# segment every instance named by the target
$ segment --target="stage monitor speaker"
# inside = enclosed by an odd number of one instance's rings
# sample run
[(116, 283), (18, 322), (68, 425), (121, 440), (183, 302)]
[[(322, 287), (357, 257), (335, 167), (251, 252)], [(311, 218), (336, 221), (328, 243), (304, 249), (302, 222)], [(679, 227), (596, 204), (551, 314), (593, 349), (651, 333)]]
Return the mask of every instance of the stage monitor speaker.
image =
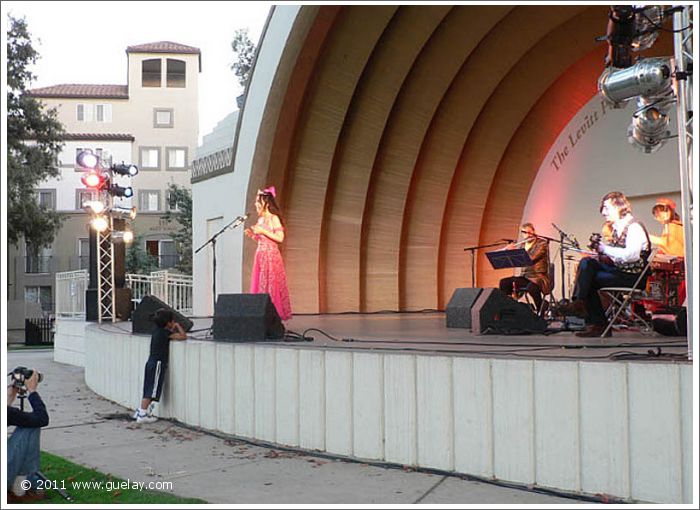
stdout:
[(499, 334), (503, 335), (537, 333), (544, 333), (548, 327), (546, 321), (535, 314), (529, 305), (517, 301), (495, 288), (487, 288), (482, 291), (471, 309), (473, 333), (478, 335), (487, 334)]
[(482, 288), (456, 288), (446, 308), (446, 324), (448, 328), (462, 328), (471, 329), (472, 325), (471, 310), (474, 303), (482, 291)]
[(156, 297), (151, 295), (145, 295), (132, 313), (132, 333), (149, 334), (153, 332), (155, 325), (150, 317), (157, 309), (164, 308), (170, 310), (174, 313), (175, 321), (181, 325), (186, 332), (193, 328), (193, 322), (189, 319)]
[(285, 329), (277, 312), (268, 294), (220, 294), (216, 302), (213, 323), (213, 339), (229, 342), (252, 342), (270, 340), (279, 340), (284, 338)]
[(687, 309), (684, 307), (675, 307), (664, 310), (658, 310), (652, 314), (652, 326), (654, 331), (665, 336), (687, 336)]

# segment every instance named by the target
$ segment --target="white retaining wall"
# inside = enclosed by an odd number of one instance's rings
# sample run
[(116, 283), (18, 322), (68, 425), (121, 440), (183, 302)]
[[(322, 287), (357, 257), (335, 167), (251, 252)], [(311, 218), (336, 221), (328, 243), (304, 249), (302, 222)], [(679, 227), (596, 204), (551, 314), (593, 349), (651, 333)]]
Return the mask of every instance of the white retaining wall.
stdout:
[[(156, 411), (159, 415), (225, 433), (341, 455), (444, 470), (583, 493), (602, 493), (633, 500), (667, 503), (692, 503), (692, 368), (691, 364), (481, 359), (382, 352), (324, 350), (265, 344), (236, 344), (188, 340), (171, 344), (171, 358), (163, 398)], [(85, 376), (87, 385), (99, 394), (132, 409), (140, 401), (144, 366), (149, 350), (149, 337), (116, 332), (90, 324), (85, 331)]]

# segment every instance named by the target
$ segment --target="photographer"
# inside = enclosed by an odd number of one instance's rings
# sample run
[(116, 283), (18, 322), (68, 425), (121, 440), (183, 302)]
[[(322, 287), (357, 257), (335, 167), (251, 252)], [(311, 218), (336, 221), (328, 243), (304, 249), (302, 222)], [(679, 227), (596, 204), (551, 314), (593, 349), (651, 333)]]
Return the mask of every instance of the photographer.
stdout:
[[(39, 374), (34, 368), (30, 377), (25, 378), (23, 382), (32, 411), (27, 412), (11, 406), (19, 392), (24, 390), (22, 386), (22, 379), (13, 378), (13, 383), (8, 386), (8, 406), (7, 410), (8, 426), (16, 426), (14, 433), (8, 438), (7, 451), (7, 457), (8, 461), (7, 470), (8, 503), (30, 502), (45, 498), (43, 491), (36, 491), (37, 472), (40, 468), (40, 428), (49, 425), (49, 417), (44, 404), (37, 391), (39, 380)], [(22, 483), (23, 490), (29, 488), (23, 496), (17, 496), (12, 490), (12, 485), (18, 475), (25, 475), (29, 483)], [(30, 372), (23, 368), (22, 374)]]

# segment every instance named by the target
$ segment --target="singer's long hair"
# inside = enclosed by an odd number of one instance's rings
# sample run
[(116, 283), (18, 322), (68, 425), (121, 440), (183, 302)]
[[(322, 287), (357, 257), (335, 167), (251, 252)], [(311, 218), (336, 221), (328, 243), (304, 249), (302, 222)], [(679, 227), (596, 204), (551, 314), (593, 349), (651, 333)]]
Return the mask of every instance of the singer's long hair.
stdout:
[(278, 217), (282, 226), (285, 226), (285, 222), (280, 209), (276, 202), (275, 198), (270, 192), (266, 191), (262, 191), (258, 193), (257, 198), (266, 209), (271, 213)]

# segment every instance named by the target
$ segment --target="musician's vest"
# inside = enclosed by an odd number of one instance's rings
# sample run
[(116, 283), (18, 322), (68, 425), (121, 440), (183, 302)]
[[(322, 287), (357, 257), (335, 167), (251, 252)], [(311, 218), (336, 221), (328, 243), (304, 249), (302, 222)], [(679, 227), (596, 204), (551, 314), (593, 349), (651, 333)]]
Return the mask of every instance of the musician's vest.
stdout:
[(647, 248), (642, 250), (640, 253), (640, 258), (634, 262), (615, 263), (615, 267), (620, 270), (627, 273), (640, 273), (646, 265), (651, 249), (651, 244), (649, 236), (644, 224), (636, 220), (634, 220), (627, 224), (619, 236), (616, 231), (613, 231), (610, 246), (626, 248), (626, 239), (629, 226), (635, 223), (639, 224), (642, 228), (645, 234), (647, 241)]

